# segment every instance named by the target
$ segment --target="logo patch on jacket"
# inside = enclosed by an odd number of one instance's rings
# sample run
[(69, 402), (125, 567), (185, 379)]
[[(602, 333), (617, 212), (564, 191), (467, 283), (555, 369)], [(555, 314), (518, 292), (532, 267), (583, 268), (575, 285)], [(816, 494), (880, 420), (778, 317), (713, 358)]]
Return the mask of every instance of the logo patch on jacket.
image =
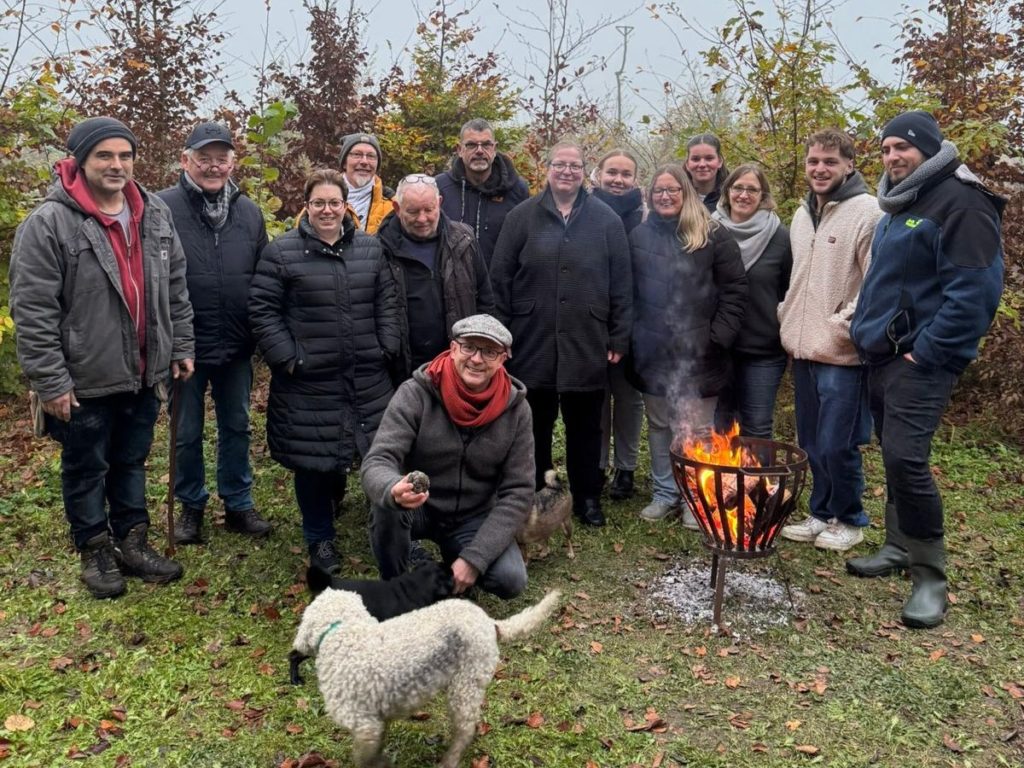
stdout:
[(916, 218), (908, 218), (905, 223), (905, 227), (913, 229), (915, 228), (924, 220), (919, 218), (915, 219)]
[(829, 236), (827, 240), (828, 244), (834, 244), (837, 242), (837, 238), (834, 236)]

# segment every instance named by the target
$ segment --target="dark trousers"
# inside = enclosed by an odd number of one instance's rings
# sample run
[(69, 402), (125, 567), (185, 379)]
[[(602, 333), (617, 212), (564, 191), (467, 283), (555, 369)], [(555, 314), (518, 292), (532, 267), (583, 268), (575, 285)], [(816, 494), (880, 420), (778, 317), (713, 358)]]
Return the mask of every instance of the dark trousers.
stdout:
[(885, 365), (872, 367), (869, 372), (870, 406), (881, 448), (886, 477), (888, 498), (895, 504), (901, 531), (911, 539), (929, 540), (942, 537), (944, 532), (942, 502), (931, 471), (930, 460), (932, 438), (949, 401), (958, 375), (943, 369), (926, 369), (901, 357)]
[(80, 550), (89, 539), (109, 529), (115, 538), (122, 539), (136, 524), (149, 522), (145, 494), (145, 463), (152, 445), (155, 422), (159, 411), (159, 402), (151, 387), (135, 393), (129, 392), (94, 398), (79, 398), (79, 406), (72, 409), (70, 422), (65, 422), (47, 415), (46, 426), (49, 434), (62, 445), (61, 462), (62, 492), (66, 517), (75, 547)]
[(335, 536), (333, 499), (343, 498), (347, 475), (342, 472), (323, 472), (299, 469), (294, 472), (294, 486), (297, 503), (301, 514), (303, 535), (308, 546), (326, 540), (333, 541)]
[[(383, 580), (387, 580), (404, 573), (408, 566), (410, 543), (412, 539), (433, 541), (439, 546), (444, 563), (450, 566), (459, 556), (463, 548), (471, 543), (487, 518), (486, 512), (470, 518), (455, 527), (440, 525), (429, 517), (423, 507), (414, 510), (402, 509), (397, 511), (373, 505), (371, 513), (370, 535), (372, 548)], [(502, 599), (510, 599), (522, 593), (527, 586), (527, 569), (518, 546), (514, 540), (479, 577), (477, 584), (480, 588)]]
[(574, 499), (599, 498), (602, 488), (602, 473), (600, 467), (600, 456), (602, 440), (601, 418), (605, 392), (601, 390), (560, 393), (554, 390), (530, 390), (526, 397), (532, 411), (536, 469), (536, 488), (544, 487), (544, 471), (553, 468), (552, 448), (554, 424), (560, 409), (565, 430), (566, 472)]

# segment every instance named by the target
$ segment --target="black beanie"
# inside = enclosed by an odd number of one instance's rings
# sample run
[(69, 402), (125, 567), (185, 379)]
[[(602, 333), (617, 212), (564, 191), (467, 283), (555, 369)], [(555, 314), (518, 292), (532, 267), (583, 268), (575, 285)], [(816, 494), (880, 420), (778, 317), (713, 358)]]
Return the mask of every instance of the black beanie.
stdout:
[(110, 138), (122, 138), (127, 140), (131, 145), (133, 156), (137, 153), (137, 139), (130, 129), (123, 123), (113, 117), (101, 116), (84, 120), (73, 127), (68, 136), (67, 143), (67, 148), (81, 166), (92, 150), (98, 143)]
[(882, 132), (882, 140), (891, 137), (898, 137), (905, 140), (917, 148), (928, 158), (935, 156), (940, 151), (943, 138), (943, 134), (936, 120), (930, 113), (920, 110), (913, 110), (899, 115), (887, 123)]

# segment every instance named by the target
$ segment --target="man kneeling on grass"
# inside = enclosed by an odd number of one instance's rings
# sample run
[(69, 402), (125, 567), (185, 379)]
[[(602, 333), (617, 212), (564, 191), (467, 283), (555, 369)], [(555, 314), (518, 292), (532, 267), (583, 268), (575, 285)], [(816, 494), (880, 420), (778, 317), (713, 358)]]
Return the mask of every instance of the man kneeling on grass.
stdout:
[[(371, 540), (382, 578), (390, 579), (406, 571), (412, 539), (430, 539), (439, 546), (443, 560), (452, 567), (455, 594), (461, 594), (478, 582), (481, 588), (507, 600), (524, 591), (528, 574), (514, 537), (527, 516), (534, 497), (534, 450), (531, 411), (526, 401), (526, 387), (503, 368), (512, 344), (512, 334), (491, 315), (473, 315), (454, 323), (451, 346), (432, 361), (419, 367), (399, 388), (387, 408), (371, 448), (362, 464), (362, 485), (372, 505)], [(430, 490), (422, 490), (407, 477), (412, 470), (427, 474)]]

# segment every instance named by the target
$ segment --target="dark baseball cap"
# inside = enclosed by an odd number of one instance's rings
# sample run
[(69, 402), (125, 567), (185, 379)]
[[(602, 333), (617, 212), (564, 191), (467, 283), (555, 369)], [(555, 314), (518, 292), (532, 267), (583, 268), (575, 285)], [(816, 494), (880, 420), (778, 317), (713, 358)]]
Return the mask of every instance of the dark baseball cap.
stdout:
[(185, 143), (185, 149), (198, 149), (213, 143), (222, 143), (228, 145), (231, 149), (235, 149), (231, 133), (226, 126), (215, 122), (204, 122), (197, 125), (188, 136)]

